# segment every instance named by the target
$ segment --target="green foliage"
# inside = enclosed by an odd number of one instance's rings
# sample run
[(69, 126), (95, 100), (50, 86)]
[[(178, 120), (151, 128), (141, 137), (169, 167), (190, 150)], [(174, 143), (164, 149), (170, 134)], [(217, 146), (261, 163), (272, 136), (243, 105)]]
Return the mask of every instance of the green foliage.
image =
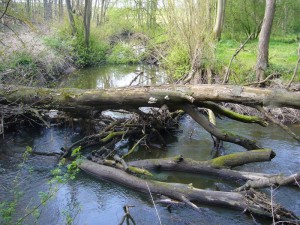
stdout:
[(140, 59), (139, 55), (135, 52), (134, 48), (130, 44), (121, 42), (117, 44), (112, 48), (112, 51), (108, 57), (108, 62), (114, 64), (120, 64), (137, 63), (141, 60)]
[[(37, 220), (40, 216), (40, 207), (46, 205), (48, 201), (54, 197), (57, 192), (63, 185), (71, 180), (75, 179), (79, 169), (76, 164), (80, 162), (81, 155), (80, 152), (81, 147), (74, 149), (71, 156), (76, 156), (76, 160), (67, 165), (65, 159), (63, 159), (59, 162), (58, 167), (51, 171), (52, 177), (49, 181), (49, 189), (45, 192), (39, 192), (38, 195), (40, 199), (40, 204), (30, 207), (26, 205), (26, 214), (24, 215), (16, 214), (19, 201), (23, 194), (19, 189), (21, 180), (21, 172), (24, 168), (29, 156), (32, 152), (32, 148), (28, 145), (22, 156), (22, 162), (18, 166), (18, 172), (16, 176), (13, 180), (13, 185), (8, 191), (11, 196), (12, 196), (12, 200), (4, 201), (0, 202), (0, 223), (4, 225), (15, 224), (22, 224), (25, 218), (31, 215)], [(63, 211), (66, 213), (66, 224), (72, 224), (73, 219), (69, 213), (67, 217), (67, 211)], [(20, 218), (16, 218), (17, 215)]]
[(180, 78), (189, 71), (190, 67), (190, 62), (188, 50), (183, 46), (177, 45), (175, 45), (170, 48), (166, 57), (163, 63), (163, 65), (167, 70), (168, 72), (173, 78), (178, 79)]
[[(271, 39), (269, 47), (269, 66), (266, 72), (267, 75), (274, 73), (276, 74), (280, 74), (283, 80), (288, 80), (291, 78), (293, 70), (296, 64), (298, 58), (297, 54), (298, 42), (292, 42), (290, 38), (289, 39), (275, 38), (276, 39)], [(258, 42), (257, 40), (252, 40), (246, 44), (244, 48), (237, 56), (234, 60), (231, 67), (231, 81), (238, 84), (252, 82), (255, 80), (255, 76), (254, 69), (256, 62)], [(240, 42), (232, 40), (221, 40), (218, 44), (216, 49), (216, 53), (217, 59), (215, 62), (214, 67), (215, 71), (219, 74), (224, 74), (224, 67), (227, 67), (230, 60), (232, 56), (239, 47), (240, 46)]]
[(32, 153), (32, 148), (28, 146), (27, 146), (22, 156), (22, 162), (18, 165), (18, 169), (19, 169), (16, 175), (13, 180), (13, 185), (10, 189), (9, 187), (8, 194), (12, 195), (12, 200), (8, 201), (2, 201), (0, 204), (0, 222), (4, 223), (5, 225), (8, 224), (12, 224), (14, 216), (15, 215), (17, 206), (20, 199), (23, 195), (23, 192), (19, 190), (20, 183), (22, 179), (21, 171), (24, 169), (26, 161), (28, 160), (28, 156)]
[(12, 64), (14, 67), (21, 66), (34, 66), (34, 60), (31, 54), (27, 51), (18, 51), (20, 52), (15, 52), (15, 53), (12, 58)]
[(106, 56), (109, 45), (107, 44), (105, 40), (99, 38), (100, 34), (99, 35), (99, 30), (95, 29), (91, 29), (90, 38), (90, 44), (88, 49), (85, 45), (83, 24), (78, 17), (76, 23), (77, 34), (74, 36), (71, 35), (71, 31), (68, 24), (64, 24), (58, 27), (57, 32), (52, 36), (44, 39), (45, 44), (53, 49), (60, 54), (67, 57), (71, 57), (73, 61), (77, 67), (82, 67), (100, 64), (106, 62)]
[(123, 33), (129, 31), (133, 32), (134, 30), (134, 22), (135, 24), (134, 18), (132, 15), (132, 10), (129, 8), (110, 8), (107, 13), (108, 20), (100, 27), (101, 31), (100, 37), (104, 39), (109, 39), (109, 38)]

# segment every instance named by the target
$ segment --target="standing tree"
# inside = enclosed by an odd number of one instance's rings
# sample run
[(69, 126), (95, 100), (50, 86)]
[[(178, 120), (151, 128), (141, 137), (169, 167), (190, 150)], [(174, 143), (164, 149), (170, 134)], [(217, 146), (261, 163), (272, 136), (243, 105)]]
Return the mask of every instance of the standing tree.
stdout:
[(71, 0), (70, 2), (70, 0), (66, 0), (66, 3), (68, 15), (70, 24), (72, 31), (72, 32), (73, 37), (76, 33), (76, 29), (75, 22), (72, 12)]
[(92, 0), (85, 0), (84, 17), (84, 36), (86, 48), (89, 48), (89, 44), (90, 30), (90, 26), (92, 11)]
[(256, 78), (257, 82), (259, 82), (265, 79), (265, 71), (268, 65), (268, 59), (269, 41), (271, 33), (272, 25), (274, 17), (275, 11), (276, 0), (266, 0), (265, 13), (264, 17), (261, 31), (259, 36), (259, 40), (258, 53), (256, 67)]
[(215, 38), (220, 41), (222, 29), (224, 21), (225, 10), (226, 0), (218, 0), (217, 7), (217, 11), (215, 25), (213, 30), (214, 32)]

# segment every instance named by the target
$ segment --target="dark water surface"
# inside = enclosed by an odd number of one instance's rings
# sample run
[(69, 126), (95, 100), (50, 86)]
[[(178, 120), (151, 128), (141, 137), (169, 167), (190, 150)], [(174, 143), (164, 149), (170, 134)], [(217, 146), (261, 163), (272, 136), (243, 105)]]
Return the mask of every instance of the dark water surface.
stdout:
[[(36, 224), (50, 225), (65, 224), (68, 217), (73, 217), (73, 224), (102, 225), (115, 225), (120, 222), (124, 213), (122, 207), (127, 204), (136, 206), (130, 209), (131, 214), (137, 224), (150, 225), (160, 224), (149, 195), (139, 193), (116, 184), (97, 180), (81, 172), (77, 179), (59, 187), (58, 193), (41, 209), (40, 216)], [(0, 202), (11, 199), (9, 189), (13, 185), (13, 181), (18, 176), (19, 189), (25, 193), (18, 203), (18, 212), (19, 216), (26, 214), (26, 208), (40, 203), (38, 192), (47, 191), (49, 186), (47, 182), (51, 177), (50, 171), (56, 167), (57, 161), (55, 157), (37, 156), (30, 156), (22, 169), (18, 166), (22, 161), (22, 154), (27, 146), (31, 146), (35, 151), (58, 152), (61, 147), (67, 146), (79, 136), (71, 127), (66, 126), (65, 128), (36, 129), (30, 128), (23, 130), (16, 134), (9, 134), (1, 141), (0, 150)], [(218, 121), (218, 125), (222, 128), (246, 137), (255, 139), (260, 145), (274, 149), (277, 155), (271, 162), (254, 163), (236, 168), (239, 170), (257, 172), (291, 174), (300, 171), (300, 145), (279, 128), (273, 125), (263, 128), (257, 125), (245, 124), (226, 119)], [(181, 119), (180, 131), (169, 141), (169, 145), (165, 151), (154, 149), (150, 152), (141, 150), (131, 157), (133, 159), (174, 156), (180, 154), (198, 160), (206, 160), (211, 158), (210, 151), (212, 146), (210, 135), (205, 131), (189, 117), (185, 116)], [(176, 206), (169, 211), (165, 206), (157, 204), (157, 209), (163, 224), (210, 224), (253, 224), (253, 219), (239, 211), (214, 207), (202, 206), (202, 213), (196, 212), (188, 207), (182, 206)], [(161, 73), (155, 68), (142, 68), (121, 66), (115, 68), (111, 67), (95, 68), (75, 73), (76, 78), (66, 81), (64, 85), (83, 88), (97, 88), (121, 86), (125, 86), (130, 83), (136, 69), (145, 70), (145, 74), (156, 74)], [(167, 172), (162, 172), (155, 175), (157, 179), (170, 182), (192, 183), (196, 187), (205, 189), (216, 190), (216, 184), (224, 181), (216, 178), (183, 173)], [(277, 201), (300, 216), (300, 188), (290, 188), (284, 187), (277, 190), (274, 197)], [(241, 147), (226, 143), (226, 153), (244, 151)], [(35, 220), (31, 216), (25, 220), (25, 224), (35, 224)], [(160, 78), (147, 84), (164, 82), (164, 75)], [(291, 127), (298, 135), (300, 132), (300, 126)], [(271, 224), (270, 220), (261, 220), (257, 221), (263, 224)], [(108, 77), (111, 72), (114, 77)], [(233, 185), (229, 182), (224, 182), (228, 185)], [(120, 82), (124, 78), (126, 83)], [(190, 132), (194, 133), (190, 139)]]

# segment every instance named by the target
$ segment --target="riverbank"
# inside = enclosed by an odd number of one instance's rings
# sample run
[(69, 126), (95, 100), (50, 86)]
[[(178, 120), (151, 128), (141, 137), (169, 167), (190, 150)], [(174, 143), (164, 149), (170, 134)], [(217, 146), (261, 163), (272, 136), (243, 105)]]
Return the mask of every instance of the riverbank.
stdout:
[[(45, 27), (39, 28), (39, 31), (22, 25), (12, 30), (4, 29), (0, 34), (2, 44), (0, 58), (3, 63), (0, 64), (0, 71), (2, 82), (13, 83), (23, 85), (38, 86), (49, 86), (46, 81), (54, 82), (62, 75), (71, 72), (76, 68), (95, 66), (103, 64), (137, 64), (143, 62), (151, 64), (158, 64), (164, 68), (167, 72), (169, 77), (174, 81), (185, 74), (189, 68), (187, 64), (185, 53), (178, 53), (177, 57), (171, 46), (167, 46), (163, 37), (152, 37), (139, 33), (132, 33), (128, 31), (106, 37), (102, 37), (97, 33), (91, 33), (91, 48), (88, 53), (82, 48), (78, 39), (63, 33), (63, 27), (50, 29)], [(294, 37), (282, 38), (274, 37), (270, 44), (270, 67), (268, 68), (267, 75), (274, 74), (273, 78), (266, 84), (269, 86), (276, 86), (282, 88), (290, 81), (298, 58), (297, 51), (298, 45), (297, 41)], [(257, 40), (252, 40), (246, 44), (233, 61), (231, 67), (230, 83), (235, 84), (248, 84), (255, 81), (255, 74), (254, 67), (256, 62), (257, 48), (258, 43)], [(215, 47), (215, 56), (208, 60), (211, 69), (214, 77), (213, 82), (218, 83), (222, 82), (230, 60), (239, 47), (241, 43), (235, 40), (225, 39), (217, 43)], [(300, 82), (300, 76), (295, 76), (294, 84)]]

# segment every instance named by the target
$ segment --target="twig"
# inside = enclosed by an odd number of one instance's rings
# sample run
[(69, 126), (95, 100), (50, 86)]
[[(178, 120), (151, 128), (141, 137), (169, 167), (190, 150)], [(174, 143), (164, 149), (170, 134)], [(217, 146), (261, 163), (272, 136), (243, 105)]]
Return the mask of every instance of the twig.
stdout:
[(6, 13), (7, 11), (11, 0), (8, 0), (8, 2), (6, 4), (5, 10), (4, 11), (0, 18), (0, 21)]
[(144, 72), (142, 71), (138, 73), (137, 74), (132, 80), (128, 86), (130, 86), (136, 81), (139, 76), (143, 75)]
[(120, 162), (122, 165), (125, 171), (129, 170), (128, 169), (128, 166), (123, 158), (122, 158), (118, 155), (117, 154), (113, 156), (113, 157), (116, 162)]
[[(125, 213), (123, 217), (122, 218), (121, 222), (118, 224), (121, 225), (124, 223), (125, 219), (127, 219), (127, 221), (131, 220), (134, 225), (136, 225), (136, 224), (131, 215), (130, 216), (129, 208), (132, 207), (136, 207), (132, 205), (125, 205), (123, 208), (123, 209)], [(126, 223), (128, 224), (130, 223)]]
[(131, 151), (127, 151), (129, 152), (125, 154), (122, 156), (122, 160), (123, 159), (132, 153), (140, 143), (147, 135), (145, 135), (139, 140), (138, 140), (130, 150)]
[(244, 86), (258, 85), (263, 84), (273, 77), (273, 76), (280, 75), (276, 73), (272, 73), (274, 74), (271, 74), (263, 80), (258, 82), (248, 83), (244, 84)]
[(185, 203), (191, 207), (198, 212), (201, 212), (200, 208), (185, 197), (183, 196), (181, 196), (183, 202)]
[[(297, 73), (299, 62), (300, 64), (300, 55), (297, 62), (297, 63), (294, 70), (293, 75), (289, 83), (286, 87), (287, 88), (289, 88), (291, 85)], [(299, 50), (299, 56), (300, 54), (300, 46), (299, 48), (298, 52)]]
[(259, 106), (255, 106), (256, 109), (264, 114), (270, 121), (279, 126), (284, 130), (291, 136), (296, 140), (299, 142), (300, 142), (300, 137), (297, 135), (290, 129), (285, 125), (275, 118), (270, 114), (266, 112), (267, 111), (262, 108), (264, 107)]
[(162, 225), (162, 224), (158, 211), (156, 207), (156, 205), (154, 201), (153, 197), (148, 184), (146, 180), (146, 185), (148, 190), (153, 204), (158, 218), (159, 222), (160, 225)]
[(271, 197), (271, 204), (270, 202), (271, 206), (271, 211), (272, 215), (273, 225), (275, 225), (275, 218), (273, 204), (273, 186), (271, 185), (270, 189), (271, 187), (270, 199)]
[(234, 58), (235, 58), (244, 47), (246, 44), (250, 39), (253, 35), (252, 32), (248, 37), (245, 42), (240, 45), (240, 46), (233, 55), (231, 59), (227, 68), (226, 75), (225, 73), (224, 79), (222, 84), (224, 84), (228, 82), (230, 73), (230, 68)]

